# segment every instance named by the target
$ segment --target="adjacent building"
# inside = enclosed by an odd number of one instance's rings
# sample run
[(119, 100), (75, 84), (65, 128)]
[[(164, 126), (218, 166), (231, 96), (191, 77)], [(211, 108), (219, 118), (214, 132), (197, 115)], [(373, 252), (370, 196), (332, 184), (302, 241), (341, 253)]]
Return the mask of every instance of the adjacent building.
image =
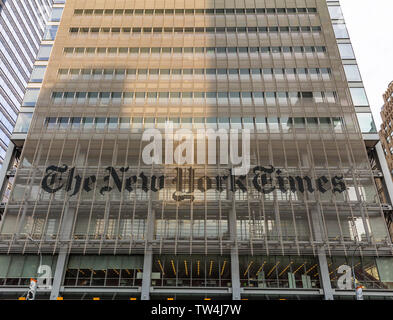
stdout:
[(46, 26), (51, 14), (53, 0), (24, 1), (19, 1), (1, 0), (0, 5), (0, 88), (0, 180), (5, 182), (2, 192), (7, 199), (11, 185), (8, 184), (9, 177), (6, 177), (6, 172), (16, 164), (10, 161), (14, 156), (19, 154), (20, 150), (16, 150), (13, 143), (10, 140), (25, 95), (27, 84), (41, 73), (41, 69), (34, 65), (36, 58), (39, 53), (42, 39), (48, 35)]
[[(56, 6), (59, 17), (52, 39), (41, 46), (45, 58), (35, 63), (46, 68), (38, 84), (31, 84), (20, 119), (22, 130), (13, 132), (12, 141), (23, 149), (11, 192), (0, 226), (0, 298), (16, 298), (25, 292), (30, 278), (36, 276), (41, 256), (52, 285), (37, 292), (38, 299), (91, 299), (98, 296), (102, 299), (204, 299), (354, 299), (355, 291), (337, 286), (342, 265), (353, 267), (357, 284), (363, 285), (365, 299), (393, 297), (393, 251), (387, 223), (391, 196), (377, 133), (338, 2), (321, 0), (231, 1), (97, 1), (69, 0)], [(200, 154), (199, 142), (208, 145), (216, 140), (215, 156)], [(153, 128), (161, 134), (161, 153), (151, 146)], [(236, 170), (241, 159), (251, 164), (246, 172)], [(230, 134), (231, 130), (241, 133), (242, 148)]]
[[(387, 90), (383, 96), (384, 100), (384, 104), (382, 108), (381, 113), (382, 120), (381, 129), (379, 133), (380, 137), (380, 146), (379, 150), (381, 159), (384, 156), (386, 160), (386, 164), (383, 165), (385, 170), (384, 175), (388, 176), (393, 174), (393, 152), (392, 141), (393, 137), (392, 130), (392, 121), (393, 85), (393, 81), (389, 85)], [(386, 217), (391, 236), (393, 236), (393, 216), (391, 212), (390, 213), (386, 212)], [(388, 178), (385, 180), (391, 183), (391, 179)], [(382, 154), (382, 149), (383, 151), (383, 155)]]
[(391, 82), (388, 87), (388, 88), (383, 96), (384, 100), (384, 104), (382, 108), (381, 113), (382, 120), (381, 129), (379, 133), (381, 142), (383, 146), (383, 150), (386, 158), (389, 170), (393, 175), (393, 134), (392, 130), (393, 110), (393, 82)]

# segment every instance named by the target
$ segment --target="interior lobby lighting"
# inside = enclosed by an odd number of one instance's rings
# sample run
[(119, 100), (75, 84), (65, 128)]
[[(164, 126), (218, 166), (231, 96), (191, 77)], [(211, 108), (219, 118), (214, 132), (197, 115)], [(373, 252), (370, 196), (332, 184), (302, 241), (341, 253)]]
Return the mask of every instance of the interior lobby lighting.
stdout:
[(250, 262), (247, 267), (245, 273), (244, 271), (244, 275), (245, 277), (248, 272), (253, 263), (253, 261), (250, 261)]
[(288, 271), (287, 270), (293, 263), (293, 261), (291, 261), (281, 272), (279, 275), (279, 277), (286, 272), (284, 271)]
[(160, 260), (158, 260), (158, 263), (162, 273), (162, 275), (165, 275), (165, 273), (162, 265)]
[(173, 268), (174, 275), (176, 275), (176, 269), (174, 263), (173, 259), (172, 261), (171, 259), (172, 270)]
[(188, 261), (184, 260), (185, 272), (188, 277), (188, 271), (187, 262)]
[(264, 261), (260, 268), (258, 270), (256, 274), (257, 277), (258, 275), (263, 269), (263, 268), (266, 263), (266, 261)]
[(293, 273), (294, 274), (295, 274), (306, 264), (304, 263), (296, 269)]
[(210, 261), (209, 274), (209, 276), (211, 276), (213, 265), (214, 262), (212, 261)]
[(225, 270), (225, 269), (227, 262), (228, 261), (224, 260), (221, 271), (220, 276), (222, 276)]
[(276, 268), (280, 263), (280, 261), (278, 261), (272, 268), (269, 272), (267, 276), (268, 278), (271, 274)]
[(318, 264), (315, 264), (305, 272), (305, 276), (307, 274), (314, 269), (317, 265)]

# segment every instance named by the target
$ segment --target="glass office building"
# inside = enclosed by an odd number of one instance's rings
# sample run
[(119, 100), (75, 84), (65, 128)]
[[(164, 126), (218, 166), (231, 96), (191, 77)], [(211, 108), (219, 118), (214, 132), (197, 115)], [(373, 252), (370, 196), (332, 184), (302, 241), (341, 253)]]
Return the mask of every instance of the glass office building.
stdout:
[(1, 83), (0, 100), (1, 109), (0, 118), (0, 165), (2, 166), (6, 153), (8, 147), (10, 143), (10, 139), (24, 95), (26, 87), (33, 69), (33, 64), (39, 49), (41, 40), (44, 33), (46, 22), (49, 18), (52, 2), (48, 0), (32, 1), (10, 1), (4, 0), (0, 2), (0, 23), (1, 27), (0, 32), (1, 72), (0, 79)]
[[(354, 299), (355, 291), (337, 286), (342, 265), (353, 266), (357, 285), (363, 285), (365, 299), (393, 297), (393, 263), (392, 246), (384, 213), (387, 207), (377, 187), (378, 168), (370, 165), (368, 150), (377, 144), (370, 109), (357, 73), (355, 56), (347, 57), (352, 51), (341, 17), (335, 16), (339, 2), (322, 0), (144, 1), (68, 1), (59, 6), (56, 36), (41, 49), (46, 71), (39, 86), (31, 87), (23, 102), (28, 111), (20, 119), (20, 127), (28, 131), (9, 201), (2, 219), (0, 233), (0, 298), (14, 298), (24, 292), (31, 276), (36, 276), (40, 258), (50, 269), (51, 287), (38, 291), (37, 299), (92, 299), (167, 299)], [(249, 154), (250, 171), (238, 174), (226, 161), (199, 161), (199, 148), (183, 165), (172, 161), (148, 163), (143, 155), (151, 142), (143, 137), (148, 129), (161, 130), (164, 141), (163, 159), (168, 160), (171, 148), (180, 147), (184, 131), (195, 133), (188, 142), (207, 141), (206, 136), (198, 136), (198, 130), (223, 133), (231, 130), (248, 130), (251, 140), (235, 146), (242, 155)], [(217, 144), (216, 157), (223, 160), (229, 149)], [(169, 121), (178, 140), (167, 130)]]
[(3, 186), (1, 193), (5, 195), (6, 199), (8, 198), (13, 177), (7, 176), (6, 172), (14, 166), (13, 160), (15, 155), (19, 155), (20, 151), (14, 145), (11, 140), (11, 136), (17, 122), (17, 119), (29, 81), (39, 72), (39, 68), (34, 65), (37, 55), (39, 54), (41, 42), (47, 32), (47, 23), (50, 17), (53, 0), (24, 1), (18, 1), (2, 0), (0, 5), (0, 82), (0, 180)]

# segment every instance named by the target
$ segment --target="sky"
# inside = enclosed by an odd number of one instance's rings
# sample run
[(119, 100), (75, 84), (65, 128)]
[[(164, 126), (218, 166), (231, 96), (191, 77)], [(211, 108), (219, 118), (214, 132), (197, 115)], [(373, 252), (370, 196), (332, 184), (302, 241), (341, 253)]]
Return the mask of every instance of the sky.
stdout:
[(374, 117), (378, 131), (380, 128), (381, 120), (380, 113), (383, 102), (383, 94), (386, 90), (390, 82), (393, 81), (393, 20), (392, 16), (393, 10), (393, 0), (340, 0), (343, 13), (354, 50)]

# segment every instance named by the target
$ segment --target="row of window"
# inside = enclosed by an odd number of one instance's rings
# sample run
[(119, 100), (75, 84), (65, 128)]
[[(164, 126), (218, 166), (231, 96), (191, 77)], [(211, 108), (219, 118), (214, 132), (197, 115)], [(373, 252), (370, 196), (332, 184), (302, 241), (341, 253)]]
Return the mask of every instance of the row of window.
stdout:
[[(323, 92), (318, 91), (312, 92), (300, 92), (296, 91), (292, 92), (229, 92), (224, 92), (53, 92), (52, 97), (56, 105), (62, 102), (69, 105), (74, 103), (95, 105), (98, 103), (101, 105), (118, 104), (129, 104), (143, 102), (147, 98), (149, 103), (157, 102), (158, 98), (160, 102), (167, 103), (170, 97), (172, 103), (178, 102), (183, 99), (182, 103), (192, 102), (192, 98), (196, 99), (195, 103), (203, 103), (205, 98), (207, 103), (227, 103), (229, 102), (237, 104), (241, 102), (245, 104), (251, 104), (253, 98), (256, 105), (289, 105), (287, 104), (296, 105), (301, 102), (330, 103), (337, 103), (338, 98), (336, 92), (327, 91)], [(35, 107), (39, 96), (40, 89), (32, 88), (27, 90), (21, 106), (28, 107)], [(356, 106), (367, 106), (368, 102), (365, 98), (364, 88), (350, 88), (353, 101)]]
[(9, 145), (10, 141), (9, 137), (7, 136), (3, 130), (0, 130), (0, 140), (7, 146)]
[(200, 54), (209, 53), (213, 54), (228, 53), (270, 53), (315, 53), (313, 52), (323, 53), (327, 51), (325, 46), (282, 46), (284, 47), (277, 46), (275, 47), (202, 47), (164, 47), (162, 48), (158, 47), (150, 48), (146, 47), (136, 48), (119, 47), (121, 48), (111, 47), (106, 48), (102, 47), (94, 48), (96, 47), (74, 47), (76, 48), (68, 47), (64, 47), (64, 54), (109, 54), (113, 55), (122, 54), (168, 54), (177, 53), (181, 54), (186, 53), (195, 54), (202, 53)]
[(274, 13), (282, 14), (289, 13), (287, 14), (304, 13), (317, 13), (317, 8), (215, 8), (210, 8), (208, 9), (74, 9), (74, 15), (154, 15), (192, 15), (203, 14), (210, 15), (233, 14), (276, 14)]
[(208, 99), (235, 99), (240, 100), (240, 97), (244, 103), (253, 99), (259, 104), (263, 104), (265, 99), (266, 105), (274, 105), (278, 104), (285, 105), (289, 103), (296, 104), (302, 101), (311, 101), (317, 103), (337, 103), (337, 96), (336, 92), (236, 92), (232, 91), (230, 92), (52, 92), (52, 98), (55, 103), (61, 103), (64, 98), (66, 104), (72, 104), (75, 98), (77, 103), (85, 103), (94, 104), (99, 103), (102, 105), (128, 103), (132, 103), (133, 99), (139, 100), (151, 99), (155, 100), (160, 99)]
[(222, 33), (226, 32), (231, 33), (254, 33), (258, 32), (262, 33), (271, 32), (269, 33), (284, 32), (321, 32), (321, 26), (293, 26), (281, 27), (275, 26), (269, 27), (263, 26), (265, 27), (184, 27), (152, 27), (122, 27), (70, 27), (69, 32), (73, 34), (80, 33), (113, 33), (113, 34), (122, 32), (123, 33), (161, 33), (210, 33)]
[[(6, 155), (6, 151), (1, 145), (0, 147), (0, 160), (4, 160)], [(0, 168), (1, 170), (1, 166)]]
[(70, 75), (73, 77), (87, 77), (100, 78), (103, 76), (106, 78), (112, 78), (123, 79), (126, 77), (140, 76), (169, 75), (214, 75), (212, 76), (221, 75), (263, 75), (270, 76), (299, 75), (299, 77), (309, 75), (313, 78), (318, 79), (318, 76), (322, 76), (323, 79), (328, 79), (331, 72), (331, 68), (261, 68), (241, 68), (234, 69), (236, 68), (221, 68), (217, 69), (213, 68), (202, 69), (201, 67), (196, 69), (59, 69), (58, 73), (60, 77), (66, 77)]
[[(384, 128), (385, 134), (389, 134), (388, 133), (392, 127), (392, 122), (391, 119)], [(393, 130), (392, 133), (390, 134), (393, 134)], [(393, 139), (393, 136), (392, 137)]]
[(388, 130), (388, 126), (390, 130), (391, 126), (392, 128), (392, 124), (390, 120), (387, 127), (386, 125), (385, 128), (385, 137), (388, 144), (390, 144), (393, 139), (393, 130), (389, 135)]
[[(285, 289), (304, 289), (321, 288), (320, 277), (321, 270), (317, 258), (313, 256), (240, 255), (237, 268), (241, 286), (256, 289), (276, 288)], [(232, 259), (227, 255), (194, 255), (153, 255), (152, 260), (151, 281), (150, 285), (154, 287), (213, 287), (228, 288), (232, 286), (231, 281)], [(140, 287), (142, 284), (144, 259), (144, 255), (110, 255), (70, 255), (67, 260), (65, 276), (63, 285), (74, 287)], [(329, 278), (332, 288), (337, 289), (338, 279), (342, 274), (339, 267), (343, 265), (353, 265), (357, 285), (361, 285), (364, 290), (390, 290), (393, 274), (393, 259), (389, 257), (356, 257), (332, 256), (327, 258)], [(0, 286), (28, 286), (32, 278), (36, 277), (40, 264), (49, 266), (52, 271), (52, 280), (56, 270), (57, 256), (30, 254), (21, 255), (17, 254), (8, 255), (2, 254), (0, 258)], [(244, 229), (264, 229), (268, 231), (262, 233), (250, 231), (262, 239), (265, 235), (269, 239), (274, 239), (272, 234), (276, 233), (276, 225), (273, 220), (269, 220), (261, 225), (244, 225)], [(180, 222), (175, 221), (162, 225), (162, 233), (169, 232), (172, 238), (176, 240), (176, 233), (185, 230), (187, 239), (191, 233), (190, 224), (175, 225)], [(126, 237), (133, 233), (136, 227), (135, 222), (130, 219), (125, 219), (117, 228), (117, 221), (112, 220), (107, 229), (111, 230), (119, 228), (120, 232)], [(205, 223), (197, 221), (192, 228), (192, 234), (203, 239), (207, 239), (203, 231)], [(98, 231), (104, 230), (104, 222), (101, 218), (97, 223), (97, 227), (91, 230), (92, 239)], [(215, 238), (222, 237), (223, 232), (216, 229), (218, 224), (214, 223), (211, 227), (207, 225), (206, 230), (214, 230)], [(144, 224), (136, 231), (145, 230)], [(224, 231), (228, 229), (226, 223)]]
[(115, 117), (46, 117), (44, 123), (44, 128), (53, 129), (65, 129), (69, 128), (78, 129), (82, 128), (87, 129), (127, 129), (134, 128), (132, 129), (166, 128), (167, 121), (172, 122), (174, 128), (221, 128), (225, 129), (234, 128), (239, 128), (254, 129), (254, 125), (257, 130), (266, 130), (268, 124), (270, 131), (278, 132), (280, 127), (285, 133), (292, 128), (305, 129), (306, 127), (310, 129), (316, 129), (319, 127), (325, 129), (331, 128), (332, 124), (335, 129), (343, 128), (344, 120), (340, 117), (322, 117), (318, 118), (314, 117), (310, 117), (306, 118), (302, 117), (243, 117), (234, 117), (230, 118), (224, 117), (216, 118), (216, 117), (172, 118), (160, 117), (162, 118), (124, 117), (119, 118)]
[(0, 122), (6, 129), (9, 133), (11, 133), (13, 129), (13, 124), (11, 124), (7, 117), (4, 116), (3, 112), (0, 112)]

